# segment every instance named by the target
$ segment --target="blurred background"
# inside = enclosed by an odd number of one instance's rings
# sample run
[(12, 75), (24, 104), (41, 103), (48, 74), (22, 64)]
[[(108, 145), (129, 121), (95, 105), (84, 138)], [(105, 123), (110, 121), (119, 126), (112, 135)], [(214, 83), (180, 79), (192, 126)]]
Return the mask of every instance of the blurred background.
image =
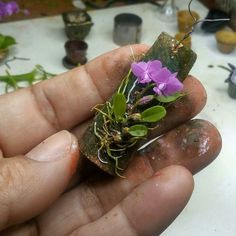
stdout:
[[(109, 7), (120, 6), (129, 4), (146, 3), (151, 3), (159, 5), (163, 4), (167, 1), (163, 0), (122, 0), (69, 0), (71, 1), (65, 0), (16, 0), (20, 7), (24, 9), (28, 9), (30, 13), (29, 15), (19, 14), (9, 17), (4, 19), (4, 21), (12, 21), (16, 20), (33, 18), (60, 14), (63, 12), (70, 11), (76, 9), (77, 7), (82, 8), (86, 8), (86, 10), (93, 9), (105, 8)], [(232, 11), (236, 9), (236, 0), (200, 0), (203, 4), (209, 8), (213, 9), (220, 9), (224, 11), (228, 12)], [(186, 0), (186, 5), (188, 2)], [(175, 2), (178, 3), (178, 1)]]

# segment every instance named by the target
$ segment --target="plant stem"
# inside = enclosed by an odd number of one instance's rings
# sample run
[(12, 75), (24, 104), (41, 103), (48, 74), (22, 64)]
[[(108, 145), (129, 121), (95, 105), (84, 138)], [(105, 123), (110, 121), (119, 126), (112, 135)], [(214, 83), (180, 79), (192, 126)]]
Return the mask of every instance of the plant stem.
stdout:
[[(15, 75), (10, 75), (11, 78), (18, 82), (29, 81), (31, 81), (33, 79), (34, 75), (34, 71), (31, 72), (23, 74)], [(0, 81), (5, 82), (9, 81), (10, 77), (9, 79), (9, 73), (8, 75), (0, 76)]]
[(2, 82), (6, 84), (6, 87), (5, 92), (8, 92), (8, 88), (11, 88), (15, 90), (19, 88), (18, 83), (21, 82), (25, 82), (29, 84), (27, 85), (31, 85), (35, 82), (42, 81), (40, 80), (45, 80), (55, 75), (54, 74), (49, 73), (44, 70), (42, 66), (38, 65), (36, 65), (34, 69), (31, 72), (22, 74), (15, 75), (11, 75), (8, 70), (7, 72), (6, 70), (6, 75), (0, 76), (0, 82)]

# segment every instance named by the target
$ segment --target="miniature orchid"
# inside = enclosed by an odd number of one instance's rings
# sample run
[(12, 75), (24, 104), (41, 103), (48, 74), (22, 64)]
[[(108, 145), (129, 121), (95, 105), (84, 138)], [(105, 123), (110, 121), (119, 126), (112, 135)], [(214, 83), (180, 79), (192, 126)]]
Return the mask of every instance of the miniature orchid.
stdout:
[(133, 153), (139, 150), (145, 151), (151, 137), (151, 132), (158, 132), (159, 129), (165, 128), (166, 122), (171, 115), (171, 108), (176, 107), (176, 104), (184, 104), (184, 100), (180, 101), (183, 97), (187, 96), (187, 92), (181, 91), (184, 85), (180, 82), (186, 78), (196, 59), (196, 54), (187, 47), (179, 47), (178, 42), (172, 37), (166, 33), (162, 33), (154, 44), (149, 50), (142, 60), (133, 61), (127, 73), (123, 75), (123, 79), (115, 92), (110, 99), (101, 104), (96, 105), (93, 109), (95, 112), (95, 117), (80, 142), (81, 151), (87, 159), (106, 172), (112, 175), (124, 178), (123, 174), (125, 170), (130, 162)]
[(158, 60), (153, 60), (155, 61), (150, 61), (146, 62), (142, 61), (137, 63), (135, 62), (134, 61), (131, 65), (131, 69), (134, 75), (137, 76), (138, 80), (139, 83), (143, 84), (151, 82), (153, 79), (153, 75), (157, 72), (162, 68), (162, 63)]
[(178, 92), (183, 89), (183, 84), (176, 78), (177, 74), (178, 73), (173, 73), (165, 67), (162, 67), (162, 63), (158, 60), (153, 60), (155, 61), (143, 62), (143, 61), (136, 63), (137, 62), (132, 63), (131, 68), (134, 75), (138, 77), (138, 82), (142, 84), (154, 82), (155, 87), (153, 89), (154, 92), (160, 96), (168, 96), (174, 94)]

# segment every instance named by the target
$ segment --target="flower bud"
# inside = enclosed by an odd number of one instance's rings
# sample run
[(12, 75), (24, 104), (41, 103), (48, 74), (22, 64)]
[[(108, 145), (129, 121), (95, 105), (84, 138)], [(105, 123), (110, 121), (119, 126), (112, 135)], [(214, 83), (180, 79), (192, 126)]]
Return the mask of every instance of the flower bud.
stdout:
[(129, 118), (130, 119), (131, 119), (135, 121), (140, 121), (141, 119), (141, 114), (139, 113), (134, 113), (130, 115)]
[(138, 105), (145, 105), (151, 101), (153, 100), (154, 96), (152, 95), (148, 95), (143, 97), (138, 101)]
[(123, 129), (123, 133), (126, 134), (130, 133), (129, 132), (129, 128), (128, 127), (124, 127)]

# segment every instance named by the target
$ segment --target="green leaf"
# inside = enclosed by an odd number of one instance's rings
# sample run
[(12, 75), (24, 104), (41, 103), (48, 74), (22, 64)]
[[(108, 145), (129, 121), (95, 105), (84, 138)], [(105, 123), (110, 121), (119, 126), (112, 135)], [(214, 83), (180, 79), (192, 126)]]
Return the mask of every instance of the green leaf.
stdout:
[(157, 99), (159, 102), (165, 103), (169, 103), (174, 101), (178, 99), (179, 98), (183, 97), (185, 95), (182, 93), (176, 93), (170, 96), (158, 96)]
[(162, 106), (157, 105), (147, 109), (141, 113), (141, 120), (145, 122), (156, 122), (163, 118), (166, 114), (166, 111), (164, 107)]
[(16, 44), (16, 40), (14, 38), (10, 36), (6, 36), (5, 39), (3, 47), (5, 48), (9, 48), (8, 47), (13, 45)]
[(113, 109), (116, 119), (120, 119), (124, 116), (126, 109), (126, 96), (125, 98), (124, 94), (118, 93), (114, 95), (113, 100)]
[(0, 49), (5, 49), (15, 44), (16, 44), (16, 42), (14, 38), (10, 36), (8, 36), (0, 35)]
[(137, 137), (141, 137), (146, 136), (148, 132), (148, 128), (144, 125), (133, 125), (135, 126), (131, 126), (128, 131), (130, 135)]
[(0, 49), (2, 49), (2, 46), (5, 40), (5, 38), (1, 33), (0, 36)]

